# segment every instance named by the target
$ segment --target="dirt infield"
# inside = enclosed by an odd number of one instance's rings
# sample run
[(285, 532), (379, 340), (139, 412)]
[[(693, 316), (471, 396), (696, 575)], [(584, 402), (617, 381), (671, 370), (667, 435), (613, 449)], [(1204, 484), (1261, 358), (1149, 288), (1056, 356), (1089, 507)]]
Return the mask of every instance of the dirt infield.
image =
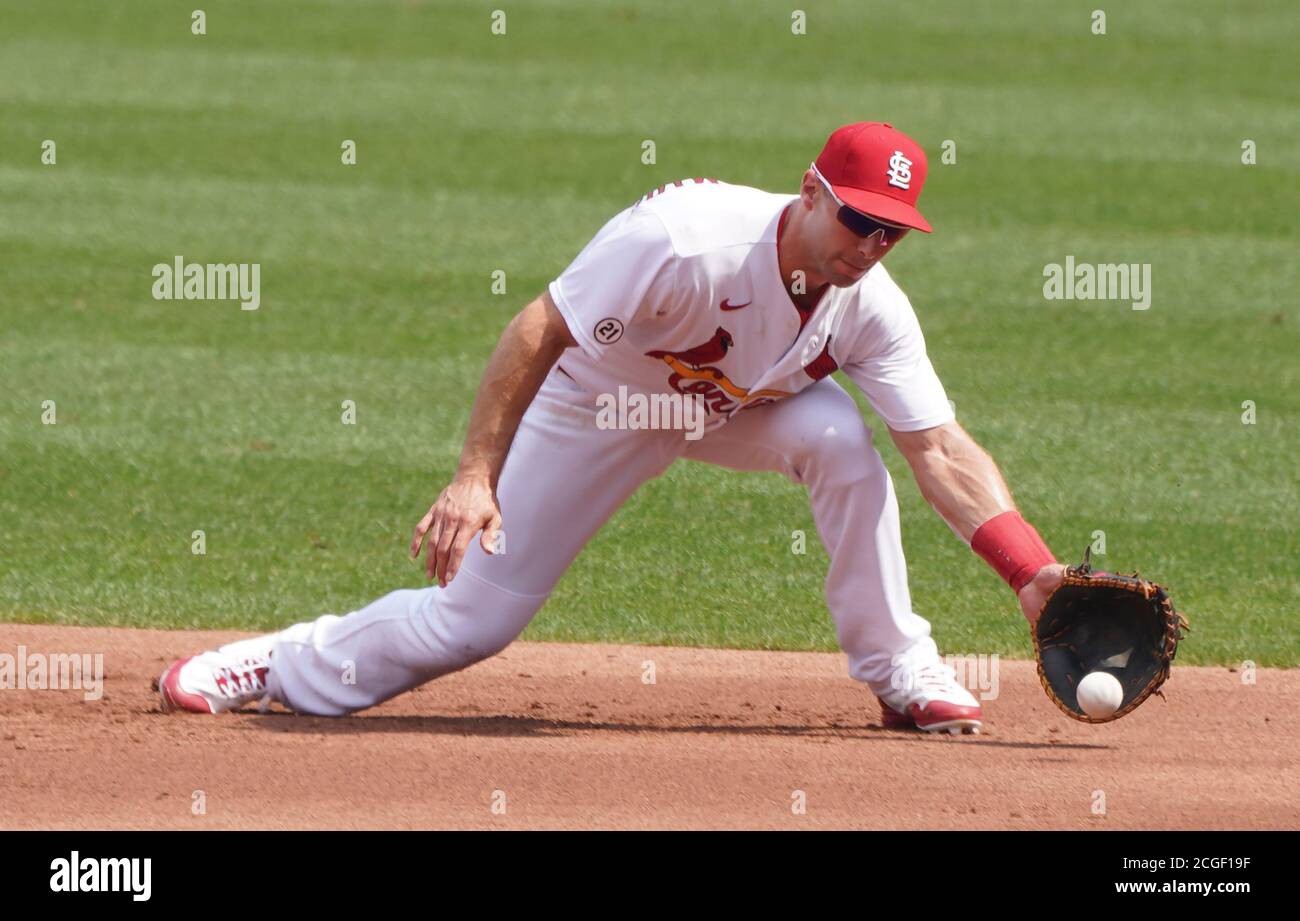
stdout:
[[(161, 712), (150, 684), (171, 658), (233, 639), (236, 634), (90, 629), (4, 624), (0, 654), (103, 653), (103, 698), (87, 701), (83, 690), (4, 689), (0, 700), (0, 828), (17, 828), (511, 828), (1231, 829), (1300, 828), (1296, 780), (1300, 751), (1300, 670), (1259, 670), (1252, 686), (1228, 668), (1176, 667), (1164, 702), (1156, 698), (1124, 720), (1096, 727), (1072, 722), (1049, 704), (1029, 662), (1000, 661), (997, 698), (985, 701), (985, 734), (959, 737), (881, 730), (874, 698), (845, 675), (842, 655), (517, 643), (499, 657), (353, 717), (334, 719), (252, 711), (216, 717)], [(646, 683), (647, 662), (654, 662), (654, 684)]]

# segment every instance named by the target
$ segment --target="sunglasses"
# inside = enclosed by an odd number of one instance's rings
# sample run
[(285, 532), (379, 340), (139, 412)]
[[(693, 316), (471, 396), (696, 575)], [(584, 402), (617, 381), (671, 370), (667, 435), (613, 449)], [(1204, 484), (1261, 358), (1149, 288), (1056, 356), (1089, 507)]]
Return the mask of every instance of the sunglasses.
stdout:
[(890, 245), (903, 237), (910, 228), (876, 219), (852, 208), (843, 202), (835, 193), (832, 187), (812, 163), (811, 168), (834, 202), (838, 205), (837, 220), (857, 236), (865, 238), (878, 233), (884, 245)]

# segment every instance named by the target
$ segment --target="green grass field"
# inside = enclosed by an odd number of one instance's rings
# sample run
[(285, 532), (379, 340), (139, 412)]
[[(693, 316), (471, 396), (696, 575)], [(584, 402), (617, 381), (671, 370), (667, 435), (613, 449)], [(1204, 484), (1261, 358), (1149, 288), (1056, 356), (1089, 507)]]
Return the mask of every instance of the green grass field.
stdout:
[[(698, 174), (790, 193), (831, 129), (850, 120), (890, 120), (926, 145), (932, 170), (921, 205), (938, 232), (912, 235), (888, 264), (914, 304), (959, 419), (997, 459), (1026, 515), (1064, 561), (1077, 561), (1096, 529), (1106, 533), (1105, 569), (1142, 572), (1167, 584), (1195, 627), (1179, 662), (1300, 664), (1295, 598), (1300, 595), (1297, 207), (1300, 202), (1300, 7), (1290, 1), (1113, 4), (1104, 36), (1090, 32), (1091, 2), (936, 2), (884, 8), (855, 2), (807, 4), (807, 35), (791, 35), (791, 4), (660, 0), (488, 4), (377, 0), (243, 0), (207, 6), (207, 35), (190, 34), (191, 3), (53, 1), (0, 6), (0, 620), (70, 624), (261, 629), (360, 606), (394, 588), (425, 584), (405, 551), (413, 527), (453, 472), (483, 364), (507, 319), (557, 275), (606, 219), (661, 182)], [(802, 490), (775, 474), (734, 474), (682, 461), (627, 503), (573, 566), (525, 638), (833, 650), (836, 645), (821, 593), (826, 564)], [(883, 428), (861, 401), (898, 488), (914, 597), (945, 652), (1030, 655), (1028, 634), (1010, 591), (928, 508)], [(261, 263), (262, 305), (151, 299), (151, 266), (180, 254), (190, 261)], [(1152, 264), (1153, 305), (1043, 299), (1043, 266), (1065, 260)], [(507, 35), (490, 34), (493, 7), (507, 9)], [(792, 530), (808, 531), (808, 555), (790, 554)], [(356, 400), (358, 425), (340, 424), (341, 401)], [(343, 138), (357, 141), (357, 165), (339, 162)], [(1242, 165), (1242, 140), (1257, 142), (1258, 164)], [(505, 297), (490, 292), (495, 269), (509, 274)], [(944, 139), (957, 142), (957, 163), (939, 163)], [(657, 164), (641, 163), (642, 140), (657, 142)], [(43, 140), (57, 142), (57, 164), (41, 164)], [(207, 555), (190, 553), (194, 530), (206, 531)], [(57, 425), (41, 424), (45, 400), (56, 402)], [(1256, 424), (1242, 424), (1244, 400), (1256, 402)], [(683, 607), (680, 586), (708, 601)]]

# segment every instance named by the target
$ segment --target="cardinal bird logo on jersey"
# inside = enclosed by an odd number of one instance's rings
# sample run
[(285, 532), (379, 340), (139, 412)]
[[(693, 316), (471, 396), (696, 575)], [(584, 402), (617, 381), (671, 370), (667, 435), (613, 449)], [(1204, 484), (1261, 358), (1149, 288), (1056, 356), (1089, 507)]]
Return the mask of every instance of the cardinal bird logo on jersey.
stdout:
[(828, 336), (826, 343), (818, 356), (802, 369), (814, 382), (829, 375), (838, 369), (838, 365), (835, 359), (830, 355), (830, 343), (832, 337)]
[(679, 351), (653, 350), (644, 354), (648, 357), (661, 360), (674, 371), (668, 378), (669, 387), (682, 395), (699, 395), (708, 413), (729, 413), (738, 407), (760, 399), (766, 402), (773, 398), (789, 396), (788, 392), (768, 389), (752, 392), (735, 384), (721, 369), (711, 364), (722, 361), (734, 344), (733, 334), (719, 326), (712, 337), (703, 344)]
[(703, 364), (722, 360), (734, 344), (732, 334), (722, 327), (718, 327), (711, 339), (704, 344), (682, 351), (672, 351), (654, 350), (646, 353), (648, 357), (669, 361), (670, 357), (679, 363), (684, 363), (697, 370)]
[[(838, 364), (836, 360), (830, 353), (830, 345), (831, 337), (828, 337), (825, 345), (817, 357), (803, 367), (803, 371), (813, 382), (818, 381), (838, 370)], [(749, 409), (775, 402), (775, 397), (757, 394), (773, 394), (788, 395), (781, 391), (763, 390), (749, 399), (739, 408)]]

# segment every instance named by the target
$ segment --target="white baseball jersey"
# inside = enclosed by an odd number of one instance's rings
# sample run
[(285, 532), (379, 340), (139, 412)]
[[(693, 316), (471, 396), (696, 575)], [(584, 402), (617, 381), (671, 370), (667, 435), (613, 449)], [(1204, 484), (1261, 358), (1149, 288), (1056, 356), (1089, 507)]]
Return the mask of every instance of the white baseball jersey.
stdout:
[(793, 196), (709, 179), (688, 179), (656, 189), (608, 221), (548, 289), (580, 348), (564, 352), (558, 368), (592, 394), (627, 392), (699, 394), (708, 412), (705, 431), (718, 427), (737, 411), (790, 396), (840, 368), (861, 388), (876, 413), (895, 431), (917, 431), (950, 422), (955, 416), (926, 352), (923, 334), (908, 299), (879, 262), (851, 287), (828, 286), (813, 310), (801, 311), (790, 297), (779, 271), (777, 246)]

